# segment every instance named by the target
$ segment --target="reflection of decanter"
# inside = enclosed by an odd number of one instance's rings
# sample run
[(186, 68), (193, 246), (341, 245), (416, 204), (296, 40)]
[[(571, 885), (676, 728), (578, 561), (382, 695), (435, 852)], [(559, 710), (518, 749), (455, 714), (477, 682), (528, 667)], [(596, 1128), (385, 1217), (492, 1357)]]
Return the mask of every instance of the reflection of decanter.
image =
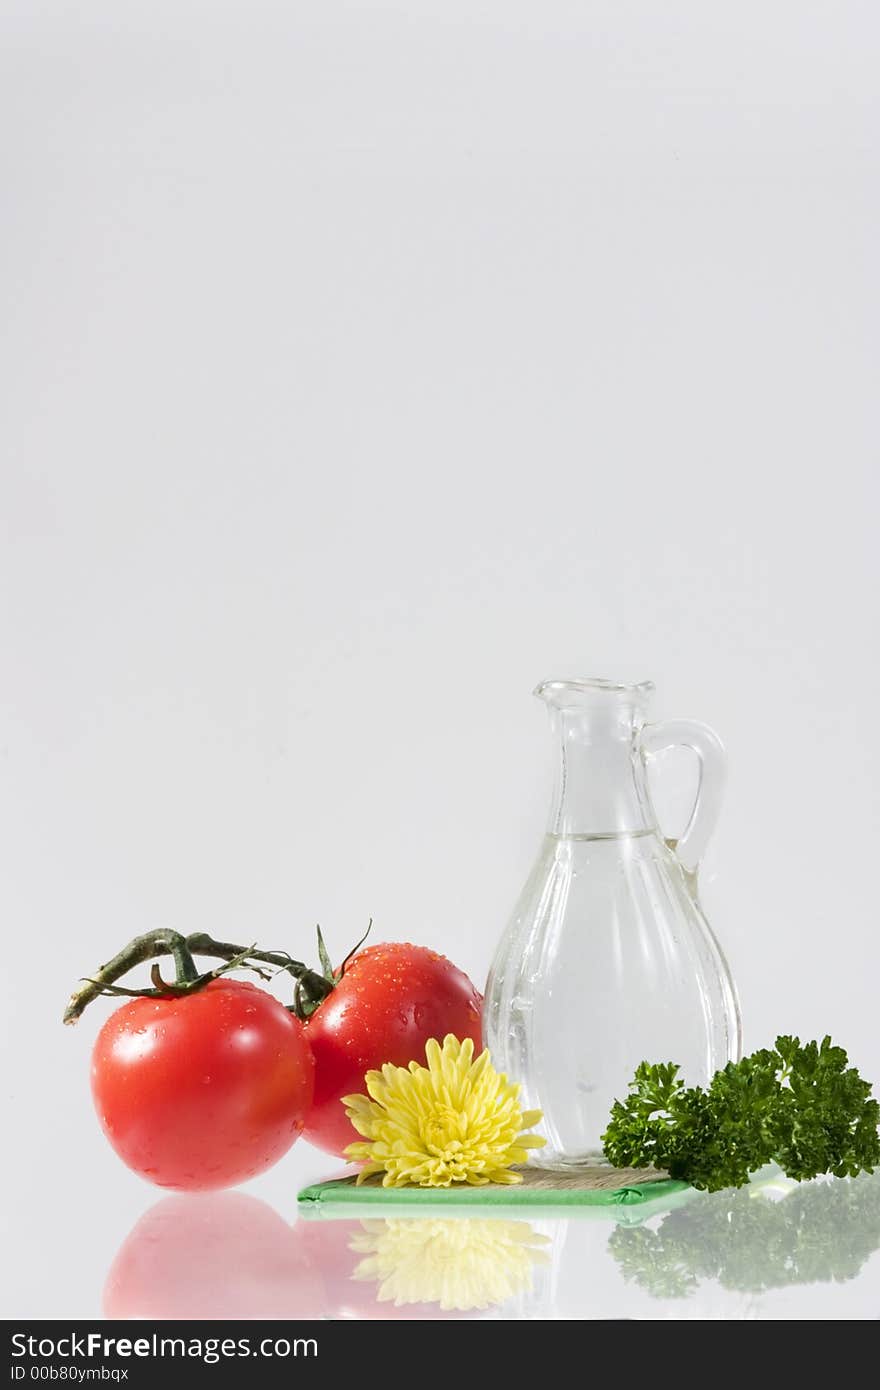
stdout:
[[(596, 1161), (610, 1110), (641, 1060), (677, 1062), (689, 1084), (706, 1083), (716, 1069), (741, 1055), (739, 1008), (729, 970), (697, 899), (696, 870), (718, 814), (725, 760), (719, 740), (706, 726), (686, 721), (646, 725), (644, 712), (653, 687), (648, 683), (632, 686), (600, 680), (545, 681), (536, 692), (548, 704), (560, 753), (556, 788), (547, 836), (492, 965), (484, 1005), (484, 1034), (496, 1066), (522, 1085), (524, 1107), (542, 1109), (548, 1145), (533, 1158), (541, 1167), (566, 1168)], [(685, 832), (677, 841), (666, 840), (659, 829), (647, 786), (646, 766), (651, 754), (680, 744), (699, 755), (700, 780), (696, 804)]]

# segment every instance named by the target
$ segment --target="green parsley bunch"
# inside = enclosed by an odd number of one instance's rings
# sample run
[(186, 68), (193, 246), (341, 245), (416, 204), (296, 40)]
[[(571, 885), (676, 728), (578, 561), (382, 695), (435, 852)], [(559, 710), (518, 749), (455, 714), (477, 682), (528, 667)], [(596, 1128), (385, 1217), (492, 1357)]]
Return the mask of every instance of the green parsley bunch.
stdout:
[(639, 1064), (625, 1101), (615, 1100), (609, 1124), (602, 1140), (607, 1158), (616, 1166), (653, 1166), (700, 1189), (711, 1191), (747, 1184), (751, 1172), (774, 1162), (790, 1177), (802, 1181), (827, 1172), (843, 1178), (880, 1166), (880, 1104), (871, 1095), (871, 1087), (848, 1062), (847, 1054), (826, 1036), (820, 1045), (813, 1041), (802, 1046), (797, 1037), (779, 1036), (773, 1050), (763, 1049), (716, 1072), (708, 1088), (686, 1088), (675, 1063)]

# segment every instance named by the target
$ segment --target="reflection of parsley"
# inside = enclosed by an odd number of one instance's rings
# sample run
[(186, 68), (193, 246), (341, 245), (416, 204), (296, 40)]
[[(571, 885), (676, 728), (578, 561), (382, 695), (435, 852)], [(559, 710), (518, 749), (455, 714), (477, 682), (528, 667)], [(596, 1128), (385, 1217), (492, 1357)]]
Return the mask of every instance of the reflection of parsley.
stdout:
[(797, 1038), (780, 1036), (774, 1050), (761, 1050), (716, 1072), (708, 1088), (686, 1088), (675, 1064), (639, 1064), (626, 1101), (615, 1101), (603, 1140), (606, 1155), (615, 1166), (655, 1166), (695, 1187), (711, 1191), (746, 1184), (749, 1174), (773, 1161), (790, 1177), (804, 1180), (826, 1172), (849, 1177), (880, 1164), (880, 1107), (856, 1069), (847, 1067), (847, 1053), (828, 1038), (802, 1046)]
[(880, 1176), (852, 1181), (811, 1183), (795, 1190), (781, 1200), (768, 1199), (755, 1189), (698, 1199), (666, 1215), (657, 1229), (616, 1227), (609, 1239), (609, 1249), (627, 1282), (634, 1282), (656, 1297), (684, 1297), (694, 1292), (701, 1280), (716, 1280), (726, 1289), (747, 1292), (818, 1282), (844, 1282), (855, 1277), (871, 1254), (880, 1247)]

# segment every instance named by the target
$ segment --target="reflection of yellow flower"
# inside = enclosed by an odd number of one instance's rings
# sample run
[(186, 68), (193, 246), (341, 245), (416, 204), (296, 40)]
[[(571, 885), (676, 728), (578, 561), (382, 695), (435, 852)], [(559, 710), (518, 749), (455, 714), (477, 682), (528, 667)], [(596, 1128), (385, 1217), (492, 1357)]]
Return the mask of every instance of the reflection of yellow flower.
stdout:
[(548, 1242), (525, 1222), (487, 1219), (438, 1219), (412, 1218), (362, 1222), (365, 1233), (354, 1235), (350, 1248), (365, 1255), (354, 1271), (355, 1280), (378, 1282), (377, 1301), (392, 1302), (397, 1306), (433, 1303), (450, 1312), (484, 1309), (531, 1289), (533, 1264), (547, 1261), (546, 1253), (537, 1247)]
[(354, 1142), (345, 1151), (351, 1161), (365, 1161), (357, 1183), (374, 1173), (384, 1172), (383, 1186), (447, 1187), (454, 1183), (480, 1184), (521, 1182), (521, 1175), (510, 1171), (510, 1165), (527, 1161), (527, 1150), (546, 1143), (540, 1136), (520, 1133), (540, 1121), (541, 1111), (521, 1111), (518, 1102), (519, 1088), (493, 1069), (487, 1050), (473, 1060), (473, 1040), (460, 1041), (450, 1034), (444, 1040), (442, 1048), (434, 1038), (426, 1044), (427, 1068), (412, 1061), (407, 1068), (386, 1064), (381, 1071), (368, 1071), (365, 1080), (370, 1098), (354, 1094), (343, 1099), (354, 1128), (370, 1142)]

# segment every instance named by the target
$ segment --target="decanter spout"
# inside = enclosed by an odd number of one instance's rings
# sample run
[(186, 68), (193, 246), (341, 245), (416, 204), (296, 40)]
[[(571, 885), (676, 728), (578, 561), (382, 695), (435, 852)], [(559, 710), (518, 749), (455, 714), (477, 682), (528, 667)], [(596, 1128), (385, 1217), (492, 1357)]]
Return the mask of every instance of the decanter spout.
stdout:
[(540, 683), (534, 693), (548, 705), (557, 751), (557, 770), (548, 831), (552, 835), (598, 838), (651, 832), (655, 827), (638, 740), (654, 686), (649, 682), (629, 685), (596, 678), (569, 680), (550, 680)]

